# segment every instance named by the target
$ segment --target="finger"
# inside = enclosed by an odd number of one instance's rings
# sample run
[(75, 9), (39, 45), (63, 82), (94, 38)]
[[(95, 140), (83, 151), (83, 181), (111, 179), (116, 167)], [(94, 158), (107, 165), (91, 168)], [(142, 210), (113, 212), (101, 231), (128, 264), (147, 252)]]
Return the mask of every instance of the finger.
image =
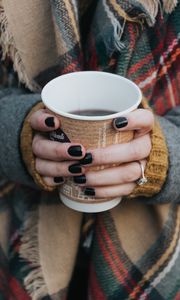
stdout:
[(93, 160), (91, 165), (93, 166), (98, 165), (117, 164), (119, 165), (123, 163), (131, 162), (146, 159), (148, 156), (151, 150), (151, 140), (149, 134), (147, 134), (142, 136), (127, 143), (125, 143), (114, 145), (109, 146), (105, 148), (101, 148), (88, 151), (91, 152)]
[(135, 183), (129, 183), (127, 184), (117, 185), (113, 186), (99, 187), (91, 188), (93, 187), (87, 187), (83, 190), (85, 195), (88, 196), (93, 196), (97, 198), (104, 198), (119, 197), (126, 196), (130, 194), (132, 192), (136, 185)]
[(60, 176), (56, 177), (45, 177), (47, 176), (43, 177), (44, 182), (49, 186), (57, 186), (62, 185), (65, 181), (65, 179), (64, 178)]
[(33, 140), (32, 146), (32, 150), (35, 155), (40, 158), (50, 160), (56, 161), (71, 160), (80, 159), (84, 157), (86, 152), (85, 148), (81, 145), (73, 143), (62, 143), (54, 141), (49, 140), (39, 134), (36, 134)]
[(35, 167), (38, 173), (43, 176), (48, 177), (63, 177), (72, 176), (76, 174), (79, 175), (83, 173), (85, 171), (83, 167), (75, 162), (54, 162), (46, 160), (40, 159), (41, 158), (36, 158), (35, 165)]
[(116, 130), (126, 131), (131, 130), (135, 130), (138, 132), (138, 136), (145, 134), (151, 131), (153, 127), (154, 123), (154, 117), (153, 113), (149, 110), (145, 109), (138, 109), (134, 111), (129, 113), (126, 117), (120, 117), (115, 119), (113, 123)]
[(32, 114), (29, 120), (30, 124), (32, 128), (38, 131), (42, 131), (44, 132), (51, 131), (60, 127), (60, 123), (59, 119), (55, 116), (49, 113), (44, 109), (40, 109)]
[[(142, 173), (141, 168), (139, 162), (131, 162), (133, 163), (124, 164), (117, 167), (109, 168), (103, 170), (97, 171), (90, 171), (85, 174), (78, 176), (74, 176), (73, 181), (77, 184), (85, 186), (92, 186), (92, 187), (116, 185), (127, 183), (136, 182), (140, 177), (141, 179)], [(143, 164), (144, 168), (146, 163), (145, 160), (140, 162), (144, 163)]]

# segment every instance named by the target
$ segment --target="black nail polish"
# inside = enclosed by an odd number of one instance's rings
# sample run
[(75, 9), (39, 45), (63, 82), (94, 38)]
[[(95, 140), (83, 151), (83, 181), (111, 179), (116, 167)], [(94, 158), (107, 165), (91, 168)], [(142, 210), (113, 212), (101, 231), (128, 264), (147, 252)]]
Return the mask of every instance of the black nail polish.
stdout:
[(78, 162), (81, 162), (79, 163), (83, 165), (90, 164), (91, 164), (93, 159), (92, 156), (92, 154), (90, 153), (86, 153), (85, 157)]
[(125, 117), (120, 117), (116, 119), (115, 119), (114, 123), (116, 127), (116, 128), (120, 129), (118, 128), (122, 128), (126, 126), (127, 126), (128, 122), (127, 118)]
[(54, 177), (54, 182), (56, 183), (60, 183), (64, 182), (64, 181), (63, 177)]
[(82, 151), (81, 146), (73, 146), (69, 147), (68, 151), (69, 155), (76, 157), (82, 156)]
[(78, 164), (74, 164), (70, 166), (69, 167), (69, 172), (73, 174), (80, 173), (82, 172), (81, 166)]
[(45, 122), (46, 126), (51, 127), (55, 127), (54, 117), (49, 117), (45, 119)]
[(82, 184), (86, 183), (86, 176), (84, 175), (79, 175), (81, 176), (77, 176), (73, 177), (74, 182), (78, 184)]
[(95, 192), (94, 188), (87, 188), (84, 190), (84, 194), (88, 196), (95, 196)]

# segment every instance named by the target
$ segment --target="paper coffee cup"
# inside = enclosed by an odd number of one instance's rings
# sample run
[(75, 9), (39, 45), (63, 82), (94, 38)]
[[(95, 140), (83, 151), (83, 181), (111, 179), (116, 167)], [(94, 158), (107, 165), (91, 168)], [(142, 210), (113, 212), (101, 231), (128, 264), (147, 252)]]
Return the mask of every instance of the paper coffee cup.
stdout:
[[(128, 142), (133, 138), (133, 131), (117, 132), (112, 125), (114, 119), (120, 116), (124, 116), (128, 113), (136, 109), (140, 103), (142, 98), (141, 92), (137, 85), (131, 81), (121, 76), (109, 73), (96, 71), (83, 71), (70, 73), (58, 77), (49, 82), (43, 89), (41, 94), (43, 102), (48, 109), (60, 119), (61, 124), (61, 128), (51, 133), (51, 139), (61, 142), (70, 142), (82, 144), (86, 149), (103, 148), (113, 144)], [(120, 196), (114, 199), (110, 198), (100, 199), (84, 195), (82, 188), (75, 184), (72, 178), (67, 178), (65, 182), (59, 189), (60, 197), (63, 203), (69, 207), (78, 211), (89, 212), (98, 212), (110, 209), (117, 205), (121, 200)], [(95, 115), (81, 115), (81, 111), (88, 111), (95, 112)], [(110, 166), (100, 166), (91, 168), (96, 171)], [(98, 115), (99, 112), (106, 111), (107, 115)], [(108, 112), (114, 112), (109, 114)]]

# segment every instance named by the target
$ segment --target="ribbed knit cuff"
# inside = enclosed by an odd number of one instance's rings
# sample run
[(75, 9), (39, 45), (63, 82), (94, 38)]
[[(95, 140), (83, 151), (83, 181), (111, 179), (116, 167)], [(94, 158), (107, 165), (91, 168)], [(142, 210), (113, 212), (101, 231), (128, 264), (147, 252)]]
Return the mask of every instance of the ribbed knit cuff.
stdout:
[(30, 126), (29, 119), (31, 114), (36, 111), (45, 107), (41, 101), (40, 103), (36, 104), (32, 109), (25, 119), (21, 133), (21, 147), (22, 157), (29, 172), (33, 178), (36, 184), (41, 188), (47, 191), (52, 191), (56, 188), (55, 187), (49, 186), (44, 182), (42, 177), (40, 175), (36, 170), (35, 165), (35, 157), (32, 151), (32, 142), (34, 133), (32, 127)]
[[(160, 192), (162, 187), (165, 182), (167, 174), (168, 168), (168, 151), (164, 135), (160, 127), (160, 125), (157, 119), (155, 119), (155, 123), (153, 129), (151, 133), (151, 138), (152, 148), (149, 157), (148, 157), (146, 166), (145, 171), (145, 177), (146, 177), (148, 181), (144, 185), (140, 186), (137, 185), (130, 196), (130, 198), (138, 197), (139, 196), (143, 196), (150, 197)], [(145, 100), (143, 100), (142, 103), (143, 108), (150, 109), (150, 108)]]

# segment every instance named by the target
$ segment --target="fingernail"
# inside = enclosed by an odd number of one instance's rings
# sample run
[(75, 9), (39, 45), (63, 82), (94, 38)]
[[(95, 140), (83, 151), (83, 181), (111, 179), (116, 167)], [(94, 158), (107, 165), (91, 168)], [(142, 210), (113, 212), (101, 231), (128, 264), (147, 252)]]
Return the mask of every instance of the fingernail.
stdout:
[(64, 178), (62, 177), (54, 177), (54, 182), (56, 183), (60, 183), (64, 182)]
[(55, 127), (54, 117), (49, 117), (45, 119), (45, 122), (46, 126), (51, 127)]
[(82, 171), (82, 169), (80, 165), (78, 164), (74, 164), (70, 166), (69, 167), (69, 172), (73, 174), (77, 173), (81, 173)]
[(93, 159), (92, 157), (92, 154), (91, 153), (87, 153), (84, 158), (79, 161), (81, 165), (82, 163), (82, 165), (91, 164)]
[(86, 183), (86, 176), (84, 175), (79, 175), (81, 176), (77, 176), (73, 177), (74, 182), (78, 184), (82, 184)]
[(123, 128), (123, 127), (127, 126), (128, 122), (127, 118), (125, 117), (120, 117), (116, 119), (115, 119), (114, 123), (115, 127), (119, 129), (119, 128)]
[(95, 192), (94, 188), (87, 188), (84, 190), (84, 194), (88, 196), (95, 196)]
[(73, 146), (69, 147), (68, 151), (69, 155), (77, 157), (82, 156), (82, 150), (81, 146)]

